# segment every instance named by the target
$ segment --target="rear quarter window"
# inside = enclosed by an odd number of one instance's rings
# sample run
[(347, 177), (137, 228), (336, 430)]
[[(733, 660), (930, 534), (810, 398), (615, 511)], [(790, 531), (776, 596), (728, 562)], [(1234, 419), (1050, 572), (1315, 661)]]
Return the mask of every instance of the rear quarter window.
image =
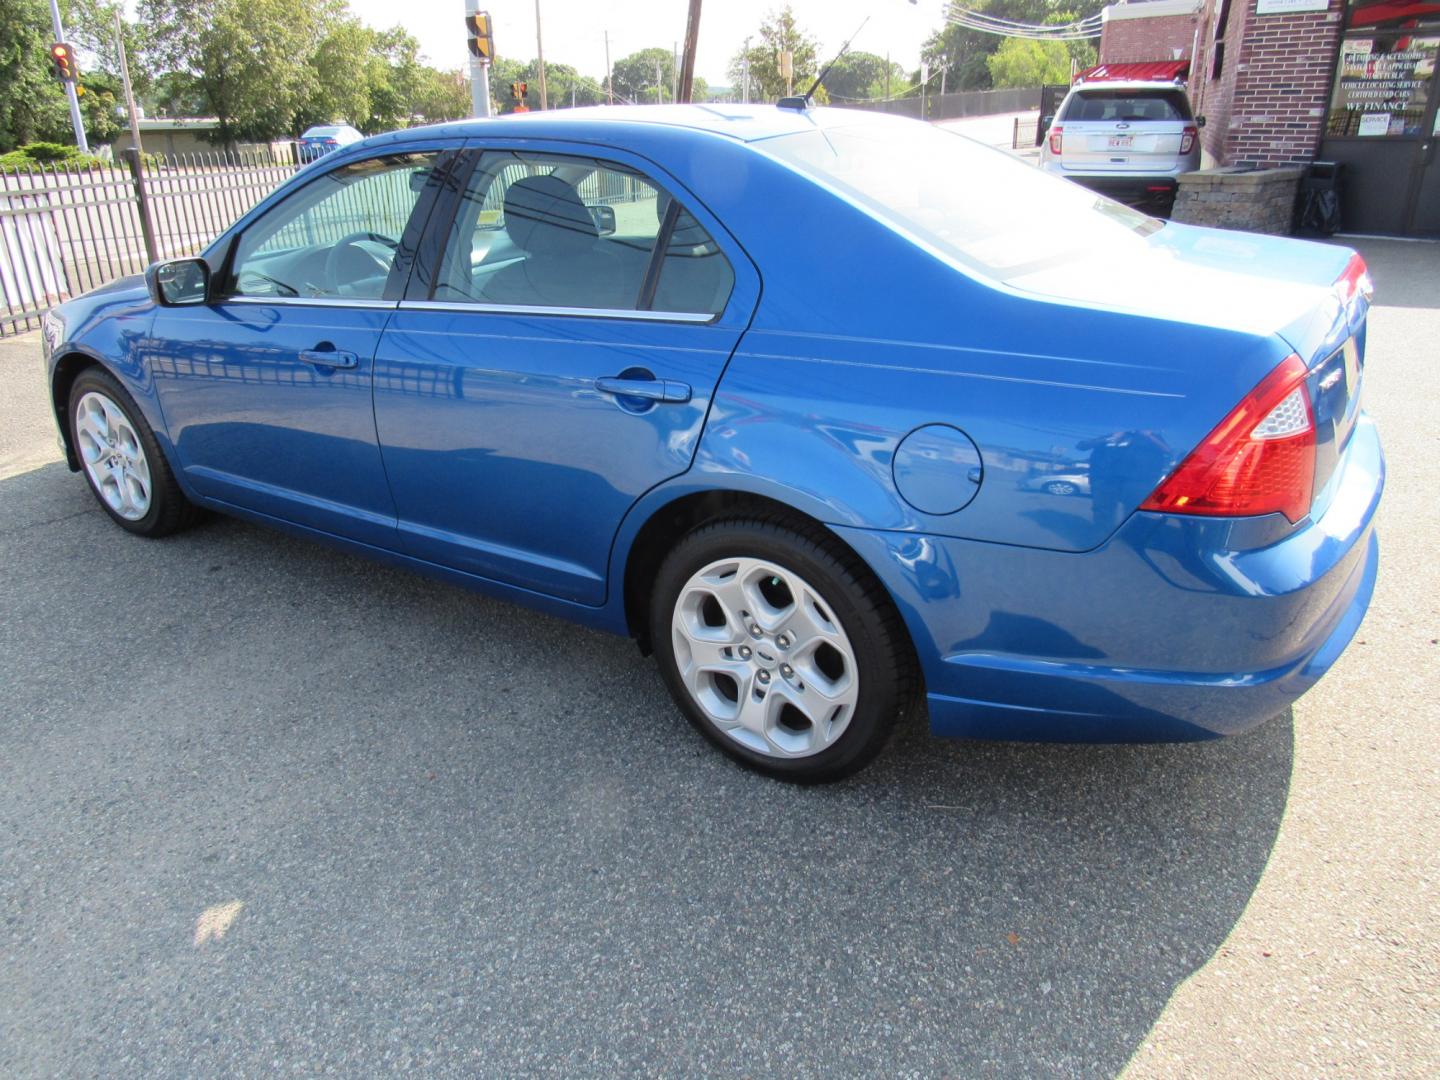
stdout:
[(1188, 121), (1193, 117), (1184, 91), (1170, 89), (1150, 91), (1096, 89), (1073, 94), (1065, 107), (1061, 120), (1066, 122), (1149, 121)]

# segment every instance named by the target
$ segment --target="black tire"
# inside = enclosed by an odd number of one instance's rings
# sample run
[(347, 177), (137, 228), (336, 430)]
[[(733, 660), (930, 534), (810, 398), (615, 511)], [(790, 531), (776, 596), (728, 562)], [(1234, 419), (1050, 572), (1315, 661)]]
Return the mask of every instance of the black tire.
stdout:
[[(100, 506), (114, 522), (127, 531), (144, 537), (157, 538), (172, 534), (193, 524), (201, 512), (184, 496), (147, 420), (119, 381), (102, 368), (92, 367), (81, 372), (71, 387), (67, 406), (69, 431), (72, 443), (81, 459), (81, 472)], [(92, 392), (104, 395), (121, 411), (140, 442), (150, 473), (151, 487), (148, 511), (138, 519), (126, 518), (111, 507), (98, 489), (84, 463), (77, 412), (85, 396)]]
[[(800, 783), (829, 782), (851, 775), (879, 755), (914, 696), (916, 680), (913, 651), (903, 623), (885, 591), (844, 547), (823, 530), (782, 518), (747, 517), (725, 518), (701, 526), (684, 538), (662, 562), (651, 596), (650, 621), (652, 644), (664, 681), (684, 714), (699, 731), (734, 759), (769, 776)], [(809, 756), (789, 758), (756, 752), (725, 734), (695, 702), (680, 673), (672, 631), (672, 616), (691, 577), (716, 561), (731, 558), (765, 559), (802, 577), (819, 594), (849, 639), (859, 677), (859, 696), (848, 724), (831, 745)]]

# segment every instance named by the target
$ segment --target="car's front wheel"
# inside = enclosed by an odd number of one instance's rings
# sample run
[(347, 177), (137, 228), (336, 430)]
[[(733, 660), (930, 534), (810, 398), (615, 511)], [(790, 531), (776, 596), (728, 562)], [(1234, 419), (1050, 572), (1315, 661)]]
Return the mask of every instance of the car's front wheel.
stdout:
[(72, 443), (92, 492), (112, 520), (132, 533), (152, 537), (164, 536), (190, 524), (198, 513), (181, 491), (147, 421), (118, 381), (102, 369), (90, 368), (80, 374), (71, 388), (69, 408)]
[(879, 585), (852, 564), (819, 530), (794, 529), (787, 523), (749, 518), (723, 520), (703, 526), (686, 537), (663, 562), (652, 597), (651, 626), (657, 658), (669, 689), (691, 722), (723, 750), (751, 767), (784, 779), (811, 782), (839, 779), (863, 767), (883, 748), (912, 693), (913, 659), (902, 624)]

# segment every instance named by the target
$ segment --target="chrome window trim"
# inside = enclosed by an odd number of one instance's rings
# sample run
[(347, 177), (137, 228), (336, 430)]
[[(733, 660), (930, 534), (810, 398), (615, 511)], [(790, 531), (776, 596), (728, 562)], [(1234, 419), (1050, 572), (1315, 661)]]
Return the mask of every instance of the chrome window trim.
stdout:
[(382, 310), (393, 310), (399, 301), (362, 298), (324, 297), (266, 297), (241, 295), (221, 297), (216, 303), (228, 303), (293, 306), (336, 307)]
[(626, 309), (586, 308), (491, 304), (461, 301), (406, 300), (399, 303), (399, 310), (450, 312), (473, 312), (495, 314), (588, 317), (607, 319), (625, 319), (655, 322), (710, 323), (719, 319), (718, 315), (697, 313)]

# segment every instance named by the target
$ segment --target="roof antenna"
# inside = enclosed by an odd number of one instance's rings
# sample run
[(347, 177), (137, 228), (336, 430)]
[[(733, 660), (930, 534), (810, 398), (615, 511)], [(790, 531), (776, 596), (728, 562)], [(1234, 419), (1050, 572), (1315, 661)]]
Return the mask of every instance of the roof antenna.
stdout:
[(846, 40), (837, 54), (820, 72), (804, 95), (781, 98), (777, 103), (777, 107), (800, 110), (808, 108), (812, 97), (832, 68), (848, 51), (852, 42), (864, 28), (871, 17), (867, 15), (855, 32)]

